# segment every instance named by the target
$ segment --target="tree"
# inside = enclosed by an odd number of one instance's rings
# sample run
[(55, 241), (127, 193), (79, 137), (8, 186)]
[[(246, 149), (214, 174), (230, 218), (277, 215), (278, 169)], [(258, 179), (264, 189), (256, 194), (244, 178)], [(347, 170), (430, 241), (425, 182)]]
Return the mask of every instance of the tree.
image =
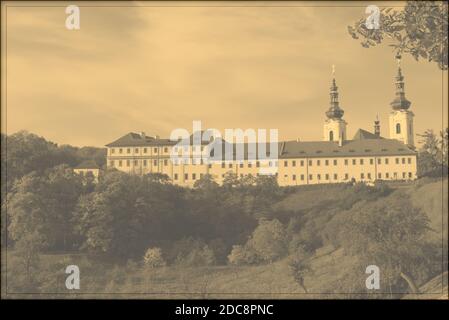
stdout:
[(146, 252), (144, 256), (144, 262), (147, 267), (153, 268), (157, 268), (165, 266), (165, 262), (162, 256), (162, 252), (160, 248), (155, 247), (153, 248), (149, 248)]
[(73, 230), (71, 224), (72, 215), (76, 206), (79, 197), (82, 191), (82, 183), (80, 177), (73, 173), (73, 170), (63, 165), (47, 170), (44, 174), (33, 173), (26, 175), (17, 182), (8, 197), (8, 214), (10, 218), (10, 223), (8, 227), (9, 235), (13, 240), (18, 241), (27, 234), (32, 232), (36, 232), (44, 239), (44, 249), (69, 249), (69, 240), (72, 240)]
[(355, 22), (352, 26), (348, 26), (348, 32), (355, 39), (361, 39), (361, 43), (363, 47), (368, 48), (382, 43), (387, 37), (391, 42), (390, 46), (399, 54), (404, 53), (409, 54), (417, 61), (421, 58), (436, 63), (440, 69), (447, 70), (448, 62), (448, 6), (446, 2), (442, 1), (407, 1), (407, 3), (402, 11), (391, 8), (384, 8), (380, 9), (380, 24), (379, 28), (368, 29), (366, 25), (366, 17)]
[(271, 262), (278, 259), (284, 255), (285, 255), (287, 247), (286, 238), (286, 234), (285, 229), (281, 222), (276, 219), (269, 221), (262, 219), (259, 223), (259, 225), (254, 231), (250, 239), (248, 244), (253, 248), (262, 261), (266, 261)]
[(311, 271), (310, 265), (309, 264), (305, 258), (299, 256), (295, 256), (289, 260), (288, 264), (290, 272), (293, 278), (298, 285), (303, 289), (305, 293), (309, 293), (305, 285), (305, 275)]
[(421, 139), (419, 141), (422, 145), (419, 151), (418, 158), (418, 172), (419, 176), (439, 176), (447, 174), (448, 166), (448, 143), (449, 129), (447, 128), (443, 131), (441, 131), (439, 137), (431, 130), (427, 130), (422, 134), (417, 134)]
[(401, 279), (406, 282), (413, 292), (417, 292), (417, 280), (424, 281), (431, 275), (441, 258), (439, 258), (434, 245), (427, 240), (426, 235), (429, 230), (429, 221), (426, 215), (420, 210), (412, 206), (406, 194), (398, 192), (394, 196), (371, 203), (363, 202), (358, 203), (342, 217), (338, 225), (339, 233), (339, 241), (347, 253), (357, 256), (364, 266), (375, 265), (381, 269), (383, 274), (388, 274), (393, 287), (401, 288)]

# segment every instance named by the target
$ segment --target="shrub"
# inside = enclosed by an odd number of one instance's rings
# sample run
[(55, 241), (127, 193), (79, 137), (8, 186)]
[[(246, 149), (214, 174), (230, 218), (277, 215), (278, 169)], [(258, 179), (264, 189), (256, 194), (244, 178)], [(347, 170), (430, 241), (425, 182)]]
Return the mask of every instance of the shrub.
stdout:
[(146, 252), (144, 256), (144, 262), (146, 266), (152, 268), (156, 268), (165, 266), (165, 262), (162, 256), (162, 253), (160, 248), (149, 248)]

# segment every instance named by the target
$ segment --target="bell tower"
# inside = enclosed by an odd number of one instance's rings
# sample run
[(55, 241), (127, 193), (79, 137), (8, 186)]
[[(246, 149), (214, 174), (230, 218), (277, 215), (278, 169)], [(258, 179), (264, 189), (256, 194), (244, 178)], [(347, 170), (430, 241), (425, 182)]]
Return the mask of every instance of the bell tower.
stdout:
[(336, 141), (341, 144), (346, 138), (346, 121), (342, 119), (344, 112), (344, 110), (339, 107), (338, 88), (336, 84), (335, 77), (335, 66), (332, 66), (332, 73), (333, 77), (332, 84), (330, 88), (330, 106), (326, 113), (326, 119), (324, 125), (324, 132), (323, 141)]
[(390, 104), (393, 110), (390, 112), (389, 121), (390, 138), (398, 140), (411, 147), (414, 148), (414, 132), (413, 123), (414, 113), (408, 110), (410, 108), (411, 102), (405, 98), (404, 81), (401, 68), (401, 57), (398, 53), (396, 57), (398, 65), (398, 69), (395, 86), (396, 86), (396, 97)]

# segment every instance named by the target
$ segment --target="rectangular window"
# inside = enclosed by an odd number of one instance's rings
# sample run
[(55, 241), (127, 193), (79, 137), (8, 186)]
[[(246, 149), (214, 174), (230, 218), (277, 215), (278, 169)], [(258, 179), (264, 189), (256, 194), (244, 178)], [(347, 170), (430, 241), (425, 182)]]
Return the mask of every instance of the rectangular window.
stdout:
[(292, 166), (295, 167), (296, 166), (296, 162), (294, 159), (292, 162)]
[(131, 153), (131, 149), (129, 148), (127, 148), (127, 152), (128, 154)]
[(111, 150), (112, 155), (113, 154), (115, 153), (115, 149), (113, 147)]
[(134, 160), (134, 166), (137, 166), (138, 164), (138, 160)]
[(411, 164), (411, 158), (406, 159), (408, 160), (408, 164)]
[(348, 174), (345, 174), (345, 180), (348, 180), (349, 178)]
[(320, 160), (317, 160), (317, 166), (320, 166)]
[(135, 148), (135, 153), (139, 153), (139, 149), (137, 148)]
[(168, 160), (166, 159), (164, 159), (164, 166), (167, 166), (168, 164)]
[(256, 163), (256, 167), (260, 167), (260, 162), (258, 160)]
[(379, 164), (381, 164), (381, 159), (379, 157), (377, 160), (378, 165)]
[(374, 163), (374, 159), (370, 159), (370, 164), (373, 165)]
[(321, 179), (321, 175), (319, 174), (317, 174), (317, 180), (320, 180)]
[(395, 158), (396, 165), (397, 164), (399, 164), (399, 158)]
[(325, 160), (325, 165), (328, 166), (329, 164), (329, 160)]
[(389, 164), (389, 159), (387, 157), (385, 160), (385, 164)]
[(229, 163), (229, 166), (227, 167), (232, 168), (233, 164), (232, 166), (232, 163)]
[(387, 179), (389, 178), (389, 173), (387, 173), (385, 174)]
[(154, 153), (158, 153), (158, 149), (156, 148), (154, 148)]
[(241, 168), (243, 168), (243, 163), (240, 163), (239, 166)]
[(121, 147), (119, 150), (120, 155), (121, 153), (122, 155), (123, 150)]
[(302, 182), (304, 179), (304, 174), (301, 174), (300, 178)]
[(402, 158), (402, 164), (405, 164), (406, 160), (405, 158)]
[(408, 178), (412, 179), (410, 178), (412, 178), (412, 173), (410, 171), (408, 174)]
[(111, 160), (110, 162), (110, 166), (113, 167), (114, 167), (114, 160)]
[(143, 166), (145, 166), (146, 168), (147, 164), (147, 160), (145, 160), (147, 159), (143, 160)]
[(311, 173), (309, 176), (309, 180), (313, 180), (313, 175)]
[(194, 172), (192, 175), (192, 180), (196, 180), (196, 175)]
[(292, 175), (292, 180), (295, 181), (296, 181), (296, 175)]
[(311, 166), (312, 166), (312, 160), (309, 160), (309, 161), (308, 165)]
[(338, 175), (336, 174), (334, 174), (334, 180), (338, 180)]
[(345, 159), (344, 162), (345, 165), (348, 165), (348, 159)]
[(402, 174), (402, 178), (405, 179), (406, 178), (406, 174), (404, 171)]
[(353, 159), (352, 162), (353, 165), (356, 165), (356, 159)]
[(300, 162), (300, 166), (303, 167), (304, 166), (304, 162), (302, 159)]
[(329, 180), (329, 174), (325, 174), (325, 179), (328, 180)]
[(174, 175), (174, 180), (178, 180), (178, 175), (176, 172)]
[(188, 180), (188, 174), (186, 174), (188, 173), (184, 174), (184, 180)]
[(378, 173), (378, 179), (382, 179), (382, 174), (380, 173)]
[(337, 161), (335, 158), (333, 161), (333, 165), (336, 166), (337, 165)]
[(367, 176), (370, 181), (371, 179), (371, 173), (368, 173)]
[(168, 148), (166, 146), (164, 149), (165, 154), (166, 153), (168, 153)]
[(147, 153), (147, 148), (143, 148), (143, 153), (147, 154), (145, 153)]
[(223, 168), (225, 168), (225, 163), (223, 161), (221, 164), (222, 169)]
[(128, 160), (126, 162), (128, 168), (130, 165), (130, 160)]
[(157, 166), (158, 164), (158, 160), (154, 160), (153, 163), (154, 166)]
[(360, 177), (362, 178), (360, 179), (364, 179), (364, 173), (361, 173)]
[(119, 160), (118, 166), (121, 167), (122, 167), (122, 160)]
[(284, 167), (288, 167), (288, 161), (284, 161)]
[(364, 163), (364, 159), (360, 159), (360, 165), (363, 165)]

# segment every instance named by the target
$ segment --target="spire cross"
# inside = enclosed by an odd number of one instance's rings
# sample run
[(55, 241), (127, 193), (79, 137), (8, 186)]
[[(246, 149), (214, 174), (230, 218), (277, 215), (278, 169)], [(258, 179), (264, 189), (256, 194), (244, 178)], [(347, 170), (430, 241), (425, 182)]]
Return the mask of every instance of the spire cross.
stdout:
[(335, 74), (335, 66), (333, 63), (332, 68), (332, 75), (334, 78)]

